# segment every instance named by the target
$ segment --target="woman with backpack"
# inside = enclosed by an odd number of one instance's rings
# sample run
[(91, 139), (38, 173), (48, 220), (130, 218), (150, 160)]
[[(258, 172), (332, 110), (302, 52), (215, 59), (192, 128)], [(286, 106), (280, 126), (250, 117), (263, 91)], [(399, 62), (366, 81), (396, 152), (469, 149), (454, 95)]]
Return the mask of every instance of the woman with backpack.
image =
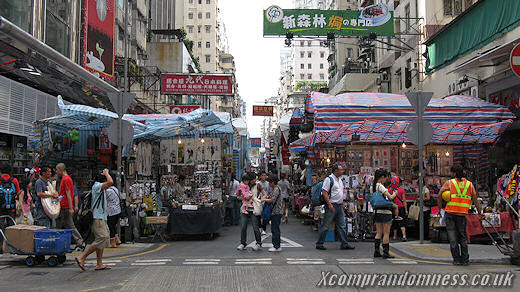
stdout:
[(105, 191), (107, 203), (107, 223), (109, 228), (110, 238), (110, 248), (114, 248), (121, 244), (121, 242), (116, 231), (117, 225), (119, 221), (121, 212), (121, 204), (120, 200), (119, 193), (116, 187), (112, 186)]
[(20, 185), (20, 192), (18, 196), (18, 204), (20, 205), (21, 209), (20, 215), (16, 218), (16, 224), (21, 224), (34, 225), (34, 220), (31, 211), (35, 206), (33, 202), (31, 191), (33, 185), (31, 181), (25, 178)]
[[(382, 257), (385, 259), (394, 257), (389, 254), (389, 244), (393, 213), (391, 204), (390, 207), (374, 208), (375, 210), (374, 222), (375, 222), (377, 233), (375, 237), (375, 246), (374, 257)], [(389, 172), (383, 168), (376, 170), (372, 187), (372, 191), (373, 193), (377, 192), (381, 193), (386, 200), (392, 201), (396, 197), (396, 193), (390, 194), (386, 187), (384, 186), (389, 176)], [(383, 240), (383, 255), (381, 255), (380, 251), (381, 237)]]
[(278, 177), (274, 174), (270, 174), (267, 180), (269, 183), (270, 191), (268, 195), (263, 197), (261, 201), (268, 203), (271, 210), (271, 215), (270, 217), (271, 223), (272, 241), (273, 247), (269, 249), (269, 252), (278, 252), (282, 251), (280, 243), (281, 234), (280, 227), (281, 220), (284, 213), (283, 205), (283, 201), (281, 197), (281, 191), (277, 184), (278, 184)]

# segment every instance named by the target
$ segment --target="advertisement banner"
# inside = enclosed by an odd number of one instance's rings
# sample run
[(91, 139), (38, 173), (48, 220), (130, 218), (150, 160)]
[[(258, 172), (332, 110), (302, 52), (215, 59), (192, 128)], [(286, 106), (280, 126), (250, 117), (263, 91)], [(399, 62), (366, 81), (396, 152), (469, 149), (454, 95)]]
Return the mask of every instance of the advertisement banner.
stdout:
[(85, 20), (84, 31), (83, 54), (83, 67), (96, 75), (114, 81), (115, 48), (114, 38), (115, 32), (115, 0), (85, 0)]
[(250, 142), (251, 148), (261, 148), (261, 138), (250, 138)]
[(263, 106), (257, 105), (259, 106), (253, 105), (253, 116), (273, 116), (273, 106)]
[(264, 23), (264, 36), (270, 35), (285, 36), (287, 32), (292, 32), (294, 36), (327, 36), (327, 32), (333, 32), (337, 36), (365, 36), (375, 32), (377, 36), (394, 36), (394, 22), (393, 11), (390, 11), (387, 5), (381, 3), (366, 7), (360, 11), (356, 10), (328, 10), (306, 9), (282, 9), (278, 6), (274, 5), (265, 10), (263, 15)]
[(173, 105), (175, 106), (170, 106), (170, 113), (173, 114), (183, 114), (188, 113), (200, 108), (200, 106), (198, 105)]
[(161, 74), (161, 94), (183, 94), (206, 95), (233, 95), (233, 79), (232, 75), (198, 74)]

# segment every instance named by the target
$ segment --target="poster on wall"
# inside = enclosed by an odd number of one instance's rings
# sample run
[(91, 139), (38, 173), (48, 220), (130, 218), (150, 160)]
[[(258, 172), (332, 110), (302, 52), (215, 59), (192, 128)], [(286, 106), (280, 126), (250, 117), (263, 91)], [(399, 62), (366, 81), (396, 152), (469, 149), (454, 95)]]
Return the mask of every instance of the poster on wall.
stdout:
[(115, 47), (114, 39), (115, 31), (115, 0), (85, 0), (85, 12), (83, 52), (83, 67), (96, 75), (113, 81), (114, 77)]

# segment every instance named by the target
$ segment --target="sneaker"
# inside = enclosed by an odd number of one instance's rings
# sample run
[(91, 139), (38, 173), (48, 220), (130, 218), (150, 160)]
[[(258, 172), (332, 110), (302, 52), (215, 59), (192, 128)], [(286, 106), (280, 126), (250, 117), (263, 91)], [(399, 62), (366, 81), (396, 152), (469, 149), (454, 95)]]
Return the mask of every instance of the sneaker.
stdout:
[(241, 251), (245, 249), (247, 247), (245, 245), (241, 244), (237, 247), (238, 248), (236, 249)]
[(252, 248), (254, 252), (255, 251), (259, 251), (263, 249), (262, 248), (261, 245), (257, 244)]
[(322, 245), (316, 245), (316, 249), (321, 250), (326, 250), (326, 248)]
[(281, 246), (280, 248), (276, 248), (272, 247), (267, 251), (272, 252), (281, 252), (282, 250)]
[(262, 230), (261, 235), (267, 235), (266, 231), (264, 230)]
[(393, 220), (398, 221), (402, 221), (403, 219), (403, 217), (399, 216), (395, 216)]

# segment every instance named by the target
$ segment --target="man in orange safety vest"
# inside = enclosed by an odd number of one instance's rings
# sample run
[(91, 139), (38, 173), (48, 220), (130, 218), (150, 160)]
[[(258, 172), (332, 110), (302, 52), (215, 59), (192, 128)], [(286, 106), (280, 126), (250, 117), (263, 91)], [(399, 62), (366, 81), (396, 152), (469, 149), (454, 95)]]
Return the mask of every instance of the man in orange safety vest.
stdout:
[(461, 165), (456, 165), (451, 168), (452, 175), (454, 178), (446, 182), (439, 192), (438, 199), (439, 210), (442, 210), (442, 193), (448, 190), (451, 194), (450, 199), (447, 203), (445, 209), (446, 215), (446, 224), (451, 251), (454, 265), (469, 265), (469, 258), (466, 228), (467, 223), (466, 216), (473, 201), (482, 219), (482, 208), (478, 199), (478, 195), (472, 183), (463, 177), (464, 169)]

